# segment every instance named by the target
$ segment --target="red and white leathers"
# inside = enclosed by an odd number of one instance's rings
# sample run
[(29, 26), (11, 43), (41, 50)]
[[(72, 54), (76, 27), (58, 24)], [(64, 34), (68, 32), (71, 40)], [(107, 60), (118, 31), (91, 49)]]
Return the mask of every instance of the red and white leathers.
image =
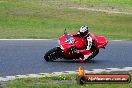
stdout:
[[(87, 35), (82, 38), (85, 38), (87, 41), (86, 48), (78, 51), (78, 52), (83, 54), (84, 55), (83, 59), (82, 57), (79, 58), (81, 62), (85, 61), (93, 52), (90, 50), (93, 43), (95, 47), (96, 46), (98, 41), (97, 41), (96, 37), (91, 33), (89, 31)], [(79, 31), (78, 33), (73, 36), (79, 36), (82, 37), (79, 35)], [(94, 40), (94, 44), (93, 42)]]

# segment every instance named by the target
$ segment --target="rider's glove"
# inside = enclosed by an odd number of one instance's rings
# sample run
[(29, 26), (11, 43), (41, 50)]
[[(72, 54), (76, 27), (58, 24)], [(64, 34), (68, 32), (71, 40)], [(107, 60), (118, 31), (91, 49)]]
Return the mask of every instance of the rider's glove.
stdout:
[(76, 49), (75, 47), (71, 47), (70, 50), (74, 53), (80, 53), (80, 50)]

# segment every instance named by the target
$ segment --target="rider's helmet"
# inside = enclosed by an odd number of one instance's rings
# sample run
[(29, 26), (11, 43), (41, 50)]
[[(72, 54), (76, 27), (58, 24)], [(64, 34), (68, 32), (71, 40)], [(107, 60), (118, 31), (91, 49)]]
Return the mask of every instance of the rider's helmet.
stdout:
[(79, 32), (81, 36), (82, 37), (83, 37), (87, 36), (89, 32), (88, 27), (89, 26), (82, 26), (79, 31)]

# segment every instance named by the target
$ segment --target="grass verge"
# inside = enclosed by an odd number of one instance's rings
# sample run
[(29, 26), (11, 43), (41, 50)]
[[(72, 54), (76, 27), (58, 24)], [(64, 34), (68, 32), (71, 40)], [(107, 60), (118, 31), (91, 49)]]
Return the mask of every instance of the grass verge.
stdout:
[(68, 32), (71, 33), (78, 31), (81, 26), (84, 25), (89, 25), (90, 31), (91, 31), (96, 35), (101, 35), (106, 36), (109, 40), (118, 39), (124, 39), (131, 40), (132, 38), (132, 25), (131, 27), (132, 19), (131, 20), (132, 16), (131, 14), (113, 14), (102, 12), (90, 11), (84, 10), (80, 10), (73, 8), (68, 8), (74, 6), (78, 6), (80, 7), (85, 5), (86, 6), (90, 5), (95, 6), (100, 6), (107, 5), (104, 7), (111, 6), (115, 8), (117, 7), (122, 9), (126, 8), (131, 9), (132, 7), (131, 5), (132, 1), (130, 0), (116, 0), (118, 1), (112, 0), (62, 0), (2, 0), (4, 1), (0, 1), (0, 38), (9, 38), (7, 39), (14, 38), (57, 38), (63, 34), (63, 32), (64, 28), (68, 28)]
[(94, 88), (131, 88), (132, 86), (132, 82), (128, 84), (88, 84), (81, 86), (76, 83), (75, 79), (76, 75), (72, 74), (68, 75), (64, 75), (54, 76), (49, 77), (35, 78), (24, 78), (18, 79), (11, 81), (10, 81), (1, 85), (3, 85), (3, 88), (81, 88), (79, 87), (84, 88), (89, 88), (87, 87)]

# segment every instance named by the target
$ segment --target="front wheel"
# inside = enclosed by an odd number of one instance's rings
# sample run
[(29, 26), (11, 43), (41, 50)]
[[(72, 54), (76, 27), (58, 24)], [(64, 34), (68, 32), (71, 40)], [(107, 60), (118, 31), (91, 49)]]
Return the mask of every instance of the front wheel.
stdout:
[(62, 51), (60, 48), (61, 47), (56, 47), (52, 49), (47, 52), (46, 53), (44, 56), (44, 58), (47, 62), (56, 60), (57, 59), (60, 57), (61, 57), (62, 53), (61, 55)]

